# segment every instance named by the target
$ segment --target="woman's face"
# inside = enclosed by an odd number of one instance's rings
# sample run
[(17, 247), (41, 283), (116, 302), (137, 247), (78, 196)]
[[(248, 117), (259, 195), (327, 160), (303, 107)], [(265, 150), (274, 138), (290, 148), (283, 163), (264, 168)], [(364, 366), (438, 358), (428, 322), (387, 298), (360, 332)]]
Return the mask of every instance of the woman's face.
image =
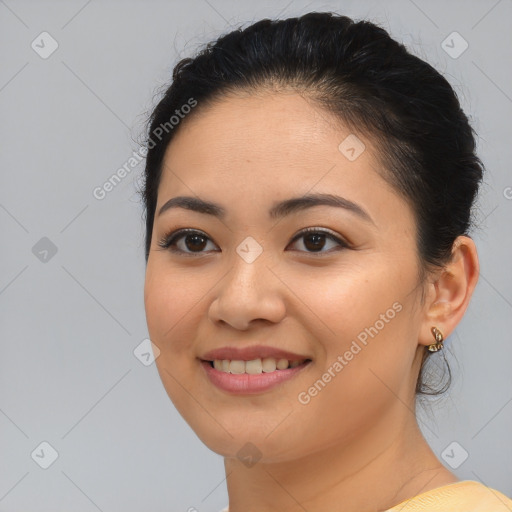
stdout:
[[(282, 461), (296, 458), (363, 435), (368, 429), (393, 422), (413, 397), (421, 353), (418, 339), (424, 331), (413, 210), (378, 174), (379, 165), (369, 139), (334, 125), (332, 118), (296, 94), (264, 93), (257, 95), (225, 98), (185, 120), (167, 150), (159, 190), (145, 284), (145, 305), (150, 338), (160, 351), (156, 364), (167, 393), (183, 417), (207, 446), (223, 456), (235, 456), (250, 440), (262, 461)], [(175, 204), (158, 213), (169, 200), (181, 196), (218, 205), (222, 214), (212, 207), (200, 211)], [(180, 235), (167, 249), (158, 245), (166, 235), (182, 228), (195, 231)], [(322, 195), (339, 196), (338, 206), (315, 202)], [(275, 368), (280, 359), (295, 361), (289, 369), (283, 361)], [(203, 361), (219, 358), (224, 363), (212, 363)], [(208, 354), (223, 348), (226, 353)], [(299, 234), (308, 227), (313, 233)], [(233, 349), (254, 349), (236, 353)]]

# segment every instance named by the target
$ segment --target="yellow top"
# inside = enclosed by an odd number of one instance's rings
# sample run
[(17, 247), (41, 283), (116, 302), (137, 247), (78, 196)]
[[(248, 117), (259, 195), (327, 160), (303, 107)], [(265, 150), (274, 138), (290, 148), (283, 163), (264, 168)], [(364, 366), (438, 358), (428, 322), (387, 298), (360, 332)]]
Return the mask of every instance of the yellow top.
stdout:
[[(436, 488), (401, 502), (385, 512), (512, 512), (512, 500), (500, 492), (484, 485), (479, 482), (468, 480), (464, 480)], [(228, 507), (219, 512), (229, 512)]]
[(479, 482), (468, 480), (464, 480), (436, 488), (399, 503), (385, 512), (512, 512), (512, 500), (500, 492), (484, 485)]

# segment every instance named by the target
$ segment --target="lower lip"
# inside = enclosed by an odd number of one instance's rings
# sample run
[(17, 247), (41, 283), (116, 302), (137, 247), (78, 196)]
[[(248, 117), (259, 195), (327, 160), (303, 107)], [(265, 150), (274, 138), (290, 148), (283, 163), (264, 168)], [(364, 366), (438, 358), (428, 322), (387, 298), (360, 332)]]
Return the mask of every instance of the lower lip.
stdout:
[(210, 362), (204, 361), (200, 362), (211, 382), (222, 390), (237, 394), (251, 394), (263, 392), (271, 389), (283, 382), (290, 380), (307, 367), (311, 361), (309, 361), (293, 368), (289, 368), (284, 370), (277, 370), (273, 372), (257, 374), (233, 374), (217, 370), (211, 366)]

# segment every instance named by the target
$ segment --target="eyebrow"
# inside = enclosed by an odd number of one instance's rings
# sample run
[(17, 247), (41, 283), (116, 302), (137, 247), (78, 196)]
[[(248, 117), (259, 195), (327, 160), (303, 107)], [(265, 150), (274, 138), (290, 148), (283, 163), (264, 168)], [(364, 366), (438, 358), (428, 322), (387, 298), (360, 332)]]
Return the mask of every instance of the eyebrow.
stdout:
[[(269, 211), (269, 215), (271, 219), (276, 219), (284, 217), (293, 213), (317, 206), (328, 206), (342, 208), (353, 213), (365, 221), (375, 225), (375, 223), (369, 214), (359, 205), (345, 198), (336, 195), (321, 193), (312, 193), (300, 197), (288, 199), (274, 204)], [(194, 197), (188, 196), (177, 196), (167, 201), (159, 210), (158, 216), (162, 215), (165, 211), (175, 208), (182, 208), (224, 219), (227, 211), (220, 205)]]

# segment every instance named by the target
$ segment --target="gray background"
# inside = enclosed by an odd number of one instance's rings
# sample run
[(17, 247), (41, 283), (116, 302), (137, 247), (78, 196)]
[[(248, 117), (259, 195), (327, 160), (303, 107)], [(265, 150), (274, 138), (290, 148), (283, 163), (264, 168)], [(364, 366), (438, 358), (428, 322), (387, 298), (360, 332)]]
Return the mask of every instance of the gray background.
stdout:
[[(147, 336), (143, 300), (144, 271), (142, 210), (135, 193), (142, 162), (101, 201), (92, 195), (138, 148), (146, 110), (155, 104), (154, 92), (169, 79), (173, 64), (230, 28), (266, 17), (287, 17), (311, 11), (331, 10), (380, 23), (414, 52), (443, 72), (454, 87), (479, 136), (479, 152), (488, 170), (476, 214), (480, 228), (474, 232), (481, 261), (481, 277), (467, 314), (447, 343), (455, 378), (449, 395), (419, 413), (422, 430), (441, 460), (462, 460), (465, 450), (469, 456), (454, 472), (462, 479), (477, 480), (512, 496), (512, 340), (512, 275), (510, 271), (512, 196), (510, 113), (512, 109), (511, 59), (512, 55), (512, 1), (340, 1), (336, 2), (192, 0), (188, 2), (82, 0), (65, 2), (0, 0), (0, 89), (1, 153), (0, 222), (2, 243), (0, 281), (1, 346), (0, 369), (0, 511), (124, 511), (217, 511), (227, 503), (222, 457), (207, 450), (173, 408), (153, 364), (146, 366), (133, 353)], [(450, 57), (440, 44), (455, 30), (470, 44), (458, 58)], [(60, 46), (45, 60), (30, 46), (46, 30)], [(39, 466), (52, 455), (42, 442), (47, 441), (59, 456), (46, 470)]]

